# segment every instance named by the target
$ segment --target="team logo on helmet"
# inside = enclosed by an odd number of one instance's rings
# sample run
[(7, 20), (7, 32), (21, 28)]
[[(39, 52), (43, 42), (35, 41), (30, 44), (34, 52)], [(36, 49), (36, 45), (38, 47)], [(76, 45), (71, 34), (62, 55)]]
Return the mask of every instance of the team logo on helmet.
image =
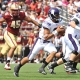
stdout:
[(48, 17), (49, 16), (51, 20), (55, 20), (53, 19), (58, 20), (57, 16), (59, 16), (59, 10), (56, 8), (51, 8), (48, 13)]

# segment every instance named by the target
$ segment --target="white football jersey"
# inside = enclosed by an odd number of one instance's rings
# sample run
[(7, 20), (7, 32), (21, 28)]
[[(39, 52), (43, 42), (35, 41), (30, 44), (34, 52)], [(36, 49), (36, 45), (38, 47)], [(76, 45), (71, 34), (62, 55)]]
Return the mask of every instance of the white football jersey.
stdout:
[[(46, 28), (50, 30), (50, 33), (52, 33), (54, 29), (55, 30), (59, 25), (63, 25), (64, 22), (61, 18), (59, 22), (60, 23), (54, 23), (49, 17), (47, 18), (46, 18), (42, 24), (42, 27), (39, 33), (39, 37), (44, 40), (44, 36), (43, 38), (44, 34), (44, 28)], [(51, 41), (51, 39), (47, 40), (50, 41)]]
[[(74, 28), (69, 25), (68, 24), (65, 34), (71, 34), (78, 39), (80, 38), (80, 30)], [(73, 15), (70, 21), (74, 19), (77, 19), (79, 22), (79, 24), (76, 26), (80, 27), (80, 17), (80, 13), (75, 13), (77, 14)]]

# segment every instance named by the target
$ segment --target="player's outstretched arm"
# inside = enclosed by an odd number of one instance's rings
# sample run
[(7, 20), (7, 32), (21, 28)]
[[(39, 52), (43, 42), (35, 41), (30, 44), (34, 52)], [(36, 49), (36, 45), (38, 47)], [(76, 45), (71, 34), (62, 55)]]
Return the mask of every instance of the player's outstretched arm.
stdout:
[(40, 28), (41, 26), (38, 22), (34, 20), (29, 17), (26, 16), (25, 19), (26, 21), (31, 22)]

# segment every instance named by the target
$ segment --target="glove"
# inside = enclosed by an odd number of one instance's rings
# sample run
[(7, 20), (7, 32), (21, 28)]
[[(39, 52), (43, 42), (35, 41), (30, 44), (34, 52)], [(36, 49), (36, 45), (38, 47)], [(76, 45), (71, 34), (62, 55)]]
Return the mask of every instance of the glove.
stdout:
[(38, 27), (41, 28), (42, 26), (42, 24), (39, 24)]

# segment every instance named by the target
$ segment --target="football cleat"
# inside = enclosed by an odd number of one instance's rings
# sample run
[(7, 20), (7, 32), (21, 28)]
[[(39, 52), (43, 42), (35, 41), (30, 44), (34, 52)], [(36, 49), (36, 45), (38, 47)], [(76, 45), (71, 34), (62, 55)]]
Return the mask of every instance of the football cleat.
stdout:
[(77, 72), (75, 73), (80, 72), (80, 70), (76, 68), (72, 68)]
[(47, 69), (49, 70), (50, 74), (57, 74), (53, 71), (55, 70), (50, 67), (52, 66), (48, 66)]
[(72, 67), (74, 66), (69, 63), (71, 62), (68, 62), (64, 64), (65, 71), (69, 74), (74, 73), (76, 73), (76, 70)]
[(65, 66), (67, 67), (65, 69), (68, 74), (75, 73), (76, 73), (76, 71), (73, 67), (69, 66)]
[(15, 66), (14, 69), (14, 76), (19, 77), (19, 70), (17, 66)]
[(38, 72), (43, 74), (46, 75), (47, 73), (48, 72), (44, 72), (46, 71), (42, 68), (41, 67), (38, 71)]
[(5, 64), (5, 65), (4, 69), (7, 70), (11, 70), (10, 64), (9, 63)]

